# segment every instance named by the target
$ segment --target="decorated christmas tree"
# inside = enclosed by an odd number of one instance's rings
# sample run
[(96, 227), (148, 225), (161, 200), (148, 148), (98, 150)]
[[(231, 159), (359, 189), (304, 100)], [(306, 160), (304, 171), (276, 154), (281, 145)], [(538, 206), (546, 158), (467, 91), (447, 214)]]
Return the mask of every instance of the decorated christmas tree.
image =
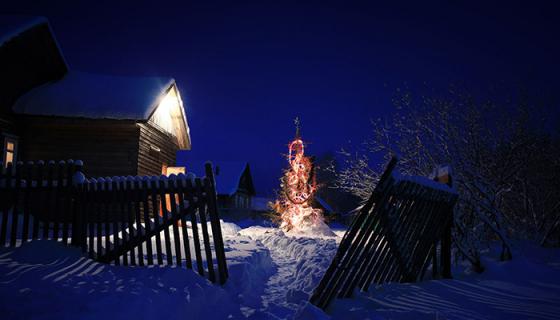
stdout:
[(280, 228), (287, 232), (302, 233), (309, 233), (325, 235), (334, 235), (324, 222), (322, 210), (312, 207), (314, 196), (317, 190), (317, 185), (315, 177), (314, 165), (312, 159), (304, 154), (305, 145), (300, 135), (300, 123), (298, 118), (295, 119), (296, 131), (295, 137), (289, 144), (289, 151), (287, 159), (289, 163), (289, 167), (284, 172), (281, 182), (281, 190), (277, 199), (272, 206), (275, 212), (279, 215), (280, 221)]

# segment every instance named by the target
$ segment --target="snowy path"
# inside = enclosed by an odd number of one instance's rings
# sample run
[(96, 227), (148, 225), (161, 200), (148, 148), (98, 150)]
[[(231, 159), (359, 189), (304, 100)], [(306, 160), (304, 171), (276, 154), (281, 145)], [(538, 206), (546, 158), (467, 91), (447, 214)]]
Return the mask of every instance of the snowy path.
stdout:
[(274, 250), (274, 248), (268, 247), (270, 251), (272, 259), (277, 269), (277, 271), (268, 281), (265, 286), (264, 293), (262, 297), (263, 309), (260, 311), (265, 311), (274, 314), (280, 318), (284, 318), (291, 314), (295, 313), (298, 309), (299, 304), (287, 302), (288, 291), (289, 285), (295, 281), (296, 268), (296, 264), (293, 258), (286, 256), (281, 250)]
[(282, 232), (276, 229), (257, 227), (241, 230), (240, 235), (247, 236), (262, 243), (269, 251), (275, 270), (265, 283), (261, 298), (261, 304), (259, 312), (255, 314), (255, 318), (271, 318), (283, 319), (292, 318), (295, 314), (308, 299), (313, 290), (317, 285), (336, 251), (338, 238), (333, 237), (313, 238), (286, 235)]

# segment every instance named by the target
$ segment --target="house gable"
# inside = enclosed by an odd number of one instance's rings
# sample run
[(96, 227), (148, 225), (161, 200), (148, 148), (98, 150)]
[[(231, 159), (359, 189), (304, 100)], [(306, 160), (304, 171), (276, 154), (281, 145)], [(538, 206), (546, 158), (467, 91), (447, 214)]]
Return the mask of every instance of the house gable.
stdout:
[(162, 98), (150, 117), (148, 121), (172, 136), (177, 139), (177, 143), (180, 149), (189, 149), (191, 148), (189, 127), (187, 123), (182, 101), (178, 90), (175, 84), (173, 84)]

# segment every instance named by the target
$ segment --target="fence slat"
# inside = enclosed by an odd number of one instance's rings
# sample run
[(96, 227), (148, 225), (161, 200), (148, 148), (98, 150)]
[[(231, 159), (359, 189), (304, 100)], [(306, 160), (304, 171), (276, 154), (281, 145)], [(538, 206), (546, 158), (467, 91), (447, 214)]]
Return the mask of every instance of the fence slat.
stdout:
[(174, 245), (176, 261), (176, 265), (180, 267), (182, 263), (181, 244), (179, 232), (180, 216), (177, 210), (177, 202), (178, 197), (177, 192), (177, 179), (175, 175), (171, 175), (171, 176), (168, 182), (169, 184), (169, 191), (170, 205), (172, 220), (177, 221), (172, 224), (173, 229)]
[[(141, 193), (142, 181), (138, 179), (134, 179), (133, 183), (134, 187), (134, 198), (133, 196), (134, 205), (135, 221), (136, 219), (135, 230), (136, 238), (141, 238), (145, 236), (144, 228), (142, 227), (141, 220), (141, 199), (140, 197)], [(144, 250), (141, 244), (136, 247), (138, 252), (138, 265), (144, 266)]]
[(63, 187), (62, 185), (63, 181), (63, 173), (65, 165), (65, 161), (60, 161), (57, 166), (54, 167), (55, 172), (56, 182), (56, 187), (53, 191), (54, 195), (53, 196), (54, 208), (52, 217), (53, 227), (53, 234), (52, 238), (56, 241), (59, 239), (60, 223), (61, 217), (62, 217), (60, 205), (61, 203), (60, 198), (62, 193)]
[[(136, 210), (138, 213), (138, 224), (139, 222), (140, 214), (139, 205), (134, 196), (134, 192), (138, 193), (139, 190), (134, 189), (134, 180), (130, 175), (129, 177), (125, 177), (121, 180), (124, 205), (124, 210), (125, 214), (124, 219), (123, 228), (127, 234), (126, 241), (132, 241), (140, 236), (138, 233), (139, 231), (134, 228)], [(136, 265), (136, 258), (135, 249), (133, 248), (126, 257), (125, 264), (129, 258), (130, 265)], [(141, 246), (137, 249), (140, 266), (144, 265), (143, 257)]]
[(53, 194), (55, 191), (53, 187), (54, 169), (55, 165), (54, 161), (49, 161), (47, 167), (47, 172), (46, 189), (44, 193), (46, 196), (46, 210), (43, 225), (43, 239), (49, 239), (50, 226), (53, 216)]
[[(119, 236), (120, 227), (119, 226), (119, 221), (122, 216), (122, 212), (120, 207), (117, 203), (117, 195), (120, 193), (117, 187), (117, 183), (118, 177), (115, 177), (108, 180), (107, 184), (111, 186), (109, 190), (110, 194), (109, 200), (110, 199), (109, 211), (112, 217), (112, 224), (113, 246), (113, 250), (119, 251), (121, 244), (121, 239)], [(121, 256), (116, 256), (114, 261), (116, 265), (120, 265)], [(124, 237), (124, 233), (122, 236)]]
[(206, 177), (204, 181), (207, 201), (212, 231), (213, 235), (218, 266), (218, 271), (220, 278), (220, 284), (224, 284), (229, 276), (228, 271), (223, 239), (217, 204), (217, 195), (215, 187), (215, 181), (212, 167), (210, 163), (206, 163), (205, 166)]
[[(173, 258), (170, 238), (169, 225), (169, 221), (170, 221), (167, 209), (167, 203), (168, 199), (167, 192), (169, 182), (166, 176), (161, 176), (159, 180), (160, 181), (159, 190), (160, 208), (159, 213), (160, 211), (162, 225), (164, 226), (163, 230), (167, 265), (173, 265)], [(157, 214), (154, 215), (158, 218)]]
[(10, 237), (10, 246), (15, 247), (16, 245), (18, 229), (19, 213), (19, 199), (21, 188), (21, 176), (23, 164), (22, 162), (17, 162), (15, 170), (15, 186), (14, 186), (12, 216), (12, 223)]
[(187, 229), (187, 220), (185, 216), (186, 209), (185, 206), (185, 200), (183, 196), (185, 191), (186, 183), (186, 179), (184, 174), (179, 174), (177, 182), (177, 193), (179, 206), (178, 210), (181, 217), (180, 224), (181, 222), (181, 230), (183, 241), (183, 246), (185, 255), (186, 265), (187, 268), (192, 269), (192, 259), (190, 249), (190, 244), (189, 237)]
[(26, 168), (26, 174), (25, 178), (26, 184), (23, 200), (23, 219), (22, 240), (22, 244), (26, 242), (28, 238), (29, 234), (30, 214), (30, 204), (32, 200), (30, 197), (31, 191), (33, 187), (33, 174), (34, 162), (28, 162)]
[[(122, 242), (121, 241), (122, 246), (131, 241), (129, 234), (127, 230), (128, 220), (128, 210), (126, 196), (126, 177), (119, 177), (116, 179), (114, 179), (114, 189), (116, 189), (118, 194), (116, 195), (117, 199), (117, 203), (116, 206), (118, 207), (120, 223), (120, 230)], [(124, 266), (128, 266), (128, 254), (124, 254), (122, 257), (122, 263)], [(130, 250), (133, 254), (134, 249)]]
[(70, 221), (72, 224), (72, 228), (76, 229), (78, 227), (82, 229), (79, 233), (79, 237), (81, 238), (79, 243), (83, 245), (83, 217), (81, 214), (79, 222), (77, 219), (78, 217), (76, 213), (77, 205), (79, 204), (71, 202), (74, 196), (71, 192), (75, 191), (72, 180), (74, 172), (74, 164), (73, 160), (68, 160), (65, 170), (66, 176), (65, 195), (63, 205), (63, 212), (62, 240), (64, 244), (68, 244), (69, 232), (69, 227)]
[[(153, 265), (153, 252), (151, 239), (153, 231), (152, 224), (149, 217), (149, 213), (150, 209), (149, 204), (149, 198), (148, 200), (149, 194), (148, 192), (149, 188), (149, 182), (147, 177), (141, 181), (137, 180), (138, 186), (139, 188), (141, 182), (141, 198), (143, 205), (144, 221), (146, 233), (149, 235), (148, 240), (146, 243), (147, 249), (147, 259), (148, 265)], [(139, 228), (140, 220), (137, 220), (137, 225)]]
[[(200, 244), (198, 229), (198, 225), (195, 211), (194, 210), (190, 217), (192, 234), (194, 245), (195, 253), (197, 268), (198, 273), (202, 276), (204, 276), (204, 271), (202, 258)], [(200, 206), (198, 198), (195, 204), (194, 198), (191, 191), (186, 193), (189, 207), (194, 208), (198, 211)], [(186, 181), (188, 189), (193, 190), (194, 188), (193, 184), (192, 179), (187, 179)]]
[[(158, 231), (160, 224), (160, 220), (158, 214), (159, 205), (157, 189), (159, 185), (157, 177), (152, 177), (150, 184), (150, 189), (149, 189), (151, 197), (152, 210), (152, 214), (154, 222), (154, 229)], [(157, 261), (158, 265), (163, 265), (163, 254), (162, 250), (161, 237), (159, 232), (155, 232), (156, 248), (156, 253)]]
[(199, 197), (200, 201), (199, 208), (199, 215), (203, 237), (205, 252), (207, 263), (208, 275), (208, 279), (212, 282), (216, 281), (214, 269), (214, 265), (208, 230), (206, 219), (206, 205), (207, 207), (206, 199), (208, 198), (203, 195), (203, 189), (202, 182), (200, 178), (196, 178), (195, 181), (196, 188), (196, 192)]
[(7, 224), (8, 218), (7, 213), (9, 205), (9, 200), (8, 202), (9, 195), (9, 191), (7, 183), (6, 169), (4, 165), (0, 160), (0, 188), (2, 188), (2, 192), (0, 194), (0, 209), (2, 216), (0, 223), (0, 247), (4, 247), (4, 239), (6, 231), (5, 230)]
[[(44, 162), (40, 160), (36, 163), (36, 175), (37, 179), (36, 184), (36, 191), (35, 196), (34, 203), (43, 203), (43, 198), (42, 196), (43, 192), (42, 187), (44, 171)], [(32, 207), (34, 211), (32, 213), (33, 221), (32, 240), (37, 239), (39, 235), (40, 223), (42, 210), (44, 206), (33, 205)]]

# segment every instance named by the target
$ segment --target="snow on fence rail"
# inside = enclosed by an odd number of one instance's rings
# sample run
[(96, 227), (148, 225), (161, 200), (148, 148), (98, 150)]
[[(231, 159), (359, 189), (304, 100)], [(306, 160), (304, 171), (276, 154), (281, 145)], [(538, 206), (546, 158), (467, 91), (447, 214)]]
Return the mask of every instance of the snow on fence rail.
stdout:
[(379, 284), (387, 282), (414, 282), (423, 278), (432, 257), (433, 259), (433, 272), (437, 272), (437, 245), (441, 241), (441, 256), (442, 276), (451, 277), (450, 231), (453, 215), (453, 207), (457, 199), (457, 193), (444, 184), (436, 184), (426, 178), (401, 176), (394, 171), (398, 159), (392, 158), (370, 198), (357, 214), (342, 240), (336, 254), (310, 299), (311, 303), (325, 310), (334, 298), (349, 298), (357, 286), (366, 292), (372, 282)]
[(92, 258), (102, 262), (126, 265), (164, 264), (182, 266), (192, 269), (194, 260), (197, 272), (213, 282), (226, 283), (228, 273), (219, 217), (216, 204), (216, 194), (211, 164), (206, 164), (206, 177), (198, 178), (181, 174), (172, 176), (86, 178), (82, 172), (82, 161), (56, 162), (51, 161), (46, 165), (42, 161), (25, 163), (18, 162), (15, 167), (10, 163), (0, 171), (0, 211), (2, 215), (0, 229), (0, 245), (18, 246), (25, 242), (37, 239), (53, 239), (68, 245), (78, 246)]

